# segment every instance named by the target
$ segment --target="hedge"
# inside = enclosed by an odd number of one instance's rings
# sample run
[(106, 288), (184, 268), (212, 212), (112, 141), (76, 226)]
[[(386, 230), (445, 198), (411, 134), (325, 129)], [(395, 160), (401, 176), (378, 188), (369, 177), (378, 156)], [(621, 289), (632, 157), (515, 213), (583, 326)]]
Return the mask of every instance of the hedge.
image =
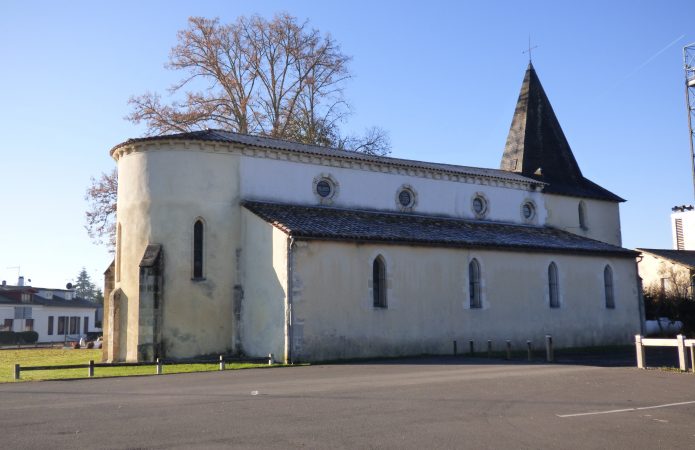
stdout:
[(39, 336), (37, 332), (33, 331), (14, 332), (12, 331), (0, 331), (0, 345), (28, 344), (33, 344), (37, 342)]

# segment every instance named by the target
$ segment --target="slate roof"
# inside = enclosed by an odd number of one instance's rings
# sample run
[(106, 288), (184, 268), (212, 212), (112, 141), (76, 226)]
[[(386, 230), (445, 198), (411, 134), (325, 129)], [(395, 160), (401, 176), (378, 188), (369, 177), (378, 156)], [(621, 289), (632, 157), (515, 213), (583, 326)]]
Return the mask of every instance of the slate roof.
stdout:
[(243, 206), (266, 222), (296, 238), (425, 245), (434, 246), (498, 249), (571, 253), (597, 253), (634, 258), (638, 254), (631, 250), (586, 238), (553, 228), (499, 223), (438, 216), (358, 210), (245, 201)]
[[(521, 88), (501, 163), (500, 168), (548, 183), (543, 192), (621, 202), (625, 200), (584, 177), (533, 66), (529, 63)], [(541, 173), (537, 173), (539, 168)]]
[(311, 155), (335, 157), (367, 162), (374, 162), (392, 165), (399, 167), (440, 171), (454, 174), (480, 176), (518, 182), (529, 183), (536, 185), (544, 183), (541, 181), (532, 179), (516, 173), (503, 170), (463, 166), (372, 155), (320, 146), (304, 144), (280, 139), (236, 133), (227, 131), (207, 129), (207, 130), (131, 139), (117, 145), (109, 151), (112, 156), (114, 151), (123, 146), (134, 143), (163, 140), (194, 140), (232, 143), (270, 149), (283, 150)]
[(22, 302), (21, 300), (22, 290), (14, 289), (0, 290), (0, 304), (9, 304), (21, 306), (44, 305), (42, 306), (61, 307), (86, 308), (98, 308), (100, 305), (85, 299), (79, 298), (77, 297), (71, 300), (67, 300), (58, 296), (54, 295), (50, 299), (35, 294), (32, 288), (27, 289), (23, 287), (19, 288), (24, 288), (24, 292), (31, 292), (31, 298), (29, 302)]
[(637, 251), (642, 252), (649, 253), (662, 258), (667, 259), (676, 263), (695, 269), (695, 251), (685, 250), (661, 249), (648, 249), (638, 248)]

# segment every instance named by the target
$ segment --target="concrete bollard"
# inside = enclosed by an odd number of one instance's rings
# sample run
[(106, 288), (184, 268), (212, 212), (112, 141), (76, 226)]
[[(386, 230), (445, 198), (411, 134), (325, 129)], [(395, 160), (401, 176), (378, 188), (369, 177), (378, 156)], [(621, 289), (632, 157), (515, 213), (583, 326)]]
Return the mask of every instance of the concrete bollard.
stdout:
[(474, 342), (473, 340), (469, 340), (469, 352), (471, 356), (473, 356), (475, 352), (474, 349)]
[(684, 339), (685, 339), (683, 335), (680, 334), (676, 336), (678, 353), (679, 361), (679, 369), (682, 371), (687, 371), (688, 367), (685, 350), (685, 344)]
[(94, 377), (94, 360), (90, 360), (89, 362), (88, 373), (88, 377)]
[(456, 356), (457, 354), (457, 341), (455, 340), (453, 340), (453, 355)]
[(273, 353), (269, 353), (268, 356), (268, 365), (273, 365), (274, 363), (274, 357)]
[(642, 336), (638, 334), (635, 337), (636, 356), (637, 362), (637, 368), (645, 369), (645, 350), (642, 344)]
[(225, 369), (225, 363), (223, 355), (220, 355), (219, 358), (219, 369), (220, 371), (224, 371)]
[(553, 362), (554, 360), (554, 353), (552, 337), (551, 335), (546, 335), (545, 337), (546, 353), (546, 361), (549, 362)]
[(161, 375), (162, 373), (162, 364), (159, 357), (156, 360), (156, 373), (157, 375)]
[(493, 341), (489, 340), (487, 342), (487, 357), (490, 358), (492, 357), (492, 342)]
[(532, 342), (531, 340), (527, 340), (527, 347), (528, 357), (528, 361), (532, 361), (533, 359), (533, 353)]
[(14, 367), (14, 372), (13, 377), (15, 381), (20, 379), (20, 370), (21, 372), (20, 364), (15, 364)]
[(506, 342), (506, 360), (511, 360), (511, 342), (512, 341), (508, 340)]

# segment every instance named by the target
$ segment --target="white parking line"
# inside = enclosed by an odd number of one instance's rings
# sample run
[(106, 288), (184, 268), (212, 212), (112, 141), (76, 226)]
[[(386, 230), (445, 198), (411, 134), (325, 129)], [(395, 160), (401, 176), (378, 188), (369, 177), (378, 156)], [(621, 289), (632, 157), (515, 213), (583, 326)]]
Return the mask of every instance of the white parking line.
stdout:
[(562, 415), (556, 415), (557, 417), (562, 418), (577, 417), (581, 416), (596, 415), (617, 413), (635, 411), (662, 408), (692, 404), (695, 404), (695, 401), (687, 401), (685, 402), (681, 402), (650, 406), (629, 408), (604, 411), (599, 411), (583, 413), (568, 414)]

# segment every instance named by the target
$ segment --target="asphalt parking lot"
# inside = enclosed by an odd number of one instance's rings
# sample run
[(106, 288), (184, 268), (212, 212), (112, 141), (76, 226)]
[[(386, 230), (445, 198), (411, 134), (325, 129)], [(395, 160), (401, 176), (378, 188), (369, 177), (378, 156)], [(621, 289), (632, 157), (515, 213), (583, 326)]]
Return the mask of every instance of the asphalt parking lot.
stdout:
[(695, 448), (695, 374), (658, 370), (639, 370), (629, 366), (615, 367), (584, 358), (551, 364), (492, 361), (481, 358), (425, 358), (356, 363), (142, 377), (0, 384), (0, 419), (3, 448), (388, 448)]

